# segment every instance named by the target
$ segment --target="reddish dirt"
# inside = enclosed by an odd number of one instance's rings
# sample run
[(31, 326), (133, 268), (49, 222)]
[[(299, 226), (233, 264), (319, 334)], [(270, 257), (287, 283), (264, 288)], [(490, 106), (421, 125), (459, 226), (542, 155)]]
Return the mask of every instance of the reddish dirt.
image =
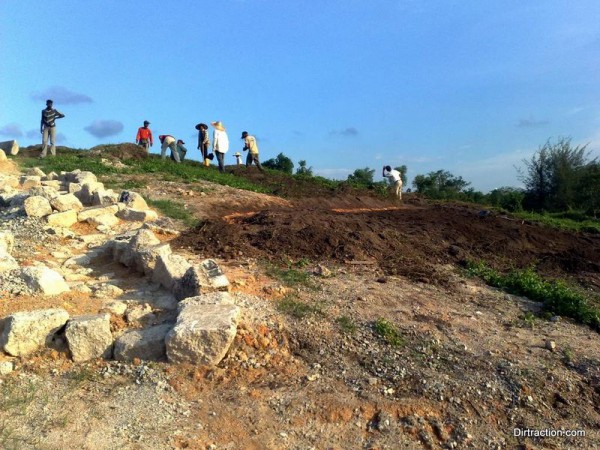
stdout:
[(439, 264), (463, 264), (468, 260), (483, 260), (499, 270), (535, 266), (538, 271), (547, 276), (575, 278), (584, 285), (600, 289), (600, 235), (568, 233), (493, 213), (482, 216), (480, 210), (460, 204), (382, 205), (383, 201), (372, 199), (373, 208), (369, 208), (368, 199), (336, 196), (335, 203), (344, 207), (332, 208), (320, 198), (305, 198), (293, 203), (291, 207), (273, 207), (249, 213), (232, 213), (206, 219), (197, 228), (183, 233), (173, 244), (226, 258), (235, 258), (241, 255), (280, 261), (306, 259), (313, 261), (328, 261), (352, 263), (376, 263), (389, 275), (401, 275), (421, 281), (444, 283), (446, 276), (438, 270)]

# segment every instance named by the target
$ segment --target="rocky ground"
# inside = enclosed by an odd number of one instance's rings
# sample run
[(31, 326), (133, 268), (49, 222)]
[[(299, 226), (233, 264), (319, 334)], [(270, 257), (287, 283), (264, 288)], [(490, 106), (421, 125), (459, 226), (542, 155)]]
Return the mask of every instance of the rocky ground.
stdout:
[[(47, 348), (25, 358), (0, 357), (0, 443), (1, 448), (169, 449), (174, 448), (211, 449), (482, 448), (597, 448), (600, 444), (600, 350), (597, 333), (563, 318), (538, 319), (538, 304), (488, 288), (460, 271), (460, 258), (480, 254), (486, 249), (485, 232), (501, 242), (502, 253), (493, 262), (501, 266), (512, 252), (534, 260), (536, 248), (547, 252), (547, 273), (561, 272), (560, 255), (588, 264), (565, 274), (593, 288), (597, 275), (594, 257), (595, 236), (552, 237), (554, 248), (547, 247), (547, 235), (532, 226), (497, 217), (479, 220), (476, 214), (460, 207), (441, 209), (435, 217), (444, 233), (417, 226), (427, 209), (418, 204), (390, 205), (382, 201), (341, 199), (345, 212), (332, 212), (328, 201), (303, 212), (295, 202), (202, 182), (196, 183), (205, 196), (171, 182), (149, 180), (143, 195), (181, 200), (204, 224), (191, 232), (178, 223), (182, 236), (162, 235), (190, 261), (215, 257), (231, 282), (230, 292), (243, 313), (235, 339), (226, 357), (215, 367), (138, 360), (128, 363), (101, 359), (75, 364), (65, 348)], [(19, 311), (61, 306), (72, 315), (99, 312), (110, 299), (150, 306), (153, 312), (168, 314), (170, 298), (160, 287), (112, 259), (98, 258), (63, 273), (71, 287), (87, 286), (54, 296), (37, 295), (11, 273), (0, 276), (0, 317)], [(71, 227), (72, 235), (49, 234), (44, 219), (27, 218), (19, 209), (0, 208), (0, 228), (15, 233), (14, 256), (22, 267), (41, 261), (62, 271), (68, 257), (88, 253), (91, 236), (108, 236), (82, 223)], [(585, 437), (515, 437), (513, 429), (582, 430)], [(386, 242), (406, 246), (410, 235), (419, 237), (401, 260), (380, 256)], [(96, 295), (98, 285), (108, 283), (122, 290)], [(132, 324), (112, 317), (112, 331)], [(338, 250), (345, 232), (352, 245)], [(19, 170), (5, 163), (2, 172)]]

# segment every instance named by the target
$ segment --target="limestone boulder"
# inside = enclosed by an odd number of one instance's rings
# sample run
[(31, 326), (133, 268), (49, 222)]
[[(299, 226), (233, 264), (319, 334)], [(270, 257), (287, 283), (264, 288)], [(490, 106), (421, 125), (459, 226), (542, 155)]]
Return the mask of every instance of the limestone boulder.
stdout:
[(110, 328), (110, 314), (97, 314), (95, 315), (86, 315), (73, 318), (68, 321), (65, 332), (65, 336), (72, 356), (73, 361), (78, 362), (86, 361), (97, 358), (110, 358), (112, 354), (113, 339)]
[(22, 356), (27, 355), (45, 346), (51, 341), (55, 333), (63, 327), (69, 318), (69, 314), (62, 308), (51, 309), (14, 313), (5, 318), (3, 322), (3, 332), (0, 338), (0, 345), (5, 352), (13, 356)]
[(78, 221), (83, 222), (92, 217), (103, 215), (115, 215), (118, 211), (118, 205), (113, 205), (104, 207), (96, 206), (82, 209), (78, 213)]
[(71, 173), (70, 178), (71, 181), (82, 185), (87, 184), (91, 185), (98, 182), (95, 174), (89, 171), (75, 171)]
[(148, 276), (152, 275), (159, 257), (165, 258), (172, 253), (171, 246), (167, 243), (162, 243), (160, 244), (138, 248), (135, 258), (134, 264), (135, 270)]
[(189, 262), (182, 256), (174, 254), (169, 254), (165, 256), (159, 255), (156, 261), (154, 270), (152, 274), (152, 280), (155, 282), (160, 284), (168, 290), (172, 290), (186, 272), (191, 266)]
[(30, 289), (48, 296), (58, 295), (69, 291), (69, 287), (62, 276), (57, 272), (45, 266), (39, 266), (35, 267), (28, 267), (22, 268), (20, 276)]
[(82, 190), (82, 185), (78, 183), (67, 183), (66, 188), (66, 189), (68, 193), (72, 193), (74, 194)]
[(165, 340), (167, 357), (170, 362), (215, 366), (224, 358), (236, 335), (240, 312), (237, 306), (230, 304), (204, 304), (188, 299), (180, 303), (177, 321), (174, 327), (167, 335)]
[(102, 206), (106, 206), (113, 205), (118, 203), (119, 194), (115, 193), (114, 191), (109, 189), (110, 190), (98, 190), (93, 193), (92, 200), (92, 205)]
[(0, 231), (0, 251), (3, 250), (7, 252), (9, 254), (11, 254), (14, 247), (14, 236), (12, 232), (8, 231)]
[(62, 190), (63, 187), (60, 181), (56, 180), (42, 180), (40, 184), (44, 187), (49, 187), (55, 190), (56, 191)]
[(52, 208), (47, 198), (40, 196), (33, 196), (26, 198), (23, 204), (27, 216), (32, 217), (36, 217), (38, 218), (47, 216), (52, 213)]
[(10, 153), (13, 156), (18, 154), (19, 150), (19, 145), (17, 141), (15, 140), (9, 140), (11, 141), (6, 141), (0, 142), (0, 150), (1, 150), (6, 153)]
[(127, 207), (117, 212), (116, 216), (122, 219), (122, 220), (129, 221), (143, 222), (156, 220), (158, 219), (158, 215), (155, 211), (151, 210), (138, 210)]
[(128, 243), (121, 254), (119, 260), (121, 263), (128, 267), (135, 267), (138, 259), (138, 253), (141, 249), (159, 244), (160, 244), (160, 241), (151, 230), (143, 229), (139, 229)]
[(83, 209), (83, 206), (80, 200), (73, 194), (65, 194), (56, 196), (50, 201), (51, 206), (57, 211), (62, 212), (70, 210), (79, 211)]
[(27, 170), (25, 173), (27, 176), (39, 176), (41, 180), (41, 178), (46, 177), (46, 174), (38, 167), (33, 167), (28, 169)]
[(33, 187), (40, 186), (41, 186), (41, 177), (39, 176), (21, 176), (19, 180), (19, 183), (23, 189), (29, 189)]
[(11, 256), (9, 252), (5, 249), (0, 246), (0, 273), (6, 272), (17, 269), (19, 267), (18, 263), (13, 256)]
[(109, 214), (105, 214), (96, 216), (87, 219), (86, 222), (98, 228), (101, 227), (111, 228), (115, 226), (119, 223), (119, 219), (115, 215)]
[(122, 191), (118, 198), (118, 202), (124, 203), (128, 207), (135, 210), (147, 210), (148, 206), (146, 202), (143, 197), (139, 194), (135, 192), (131, 191)]
[(78, 222), (78, 215), (77, 211), (72, 210), (68, 210), (63, 212), (56, 212), (52, 214), (47, 216), (47, 221), (49, 226), (56, 227), (61, 227), (68, 228), (74, 224)]
[(82, 189), (74, 193), (81, 202), (85, 205), (92, 205), (94, 192), (99, 191), (103, 191), (104, 187), (103, 183), (97, 182), (84, 182), (86, 183), (81, 183)]
[(19, 186), (19, 178), (16, 177), (8, 174), (0, 173), (0, 189), (11, 188), (15, 188)]
[(126, 332), (115, 341), (114, 354), (115, 359), (123, 361), (132, 361), (135, 357), (144, 360), (158, 361), (165, 359), (166, 351), (165, 338), (168, 332), (173, 328), (173, 324), (163, 324), (139, 330), (134, 330)]
[(50, 200), (59, 195), (56, 189), (46, 186), (42, 185), (40, 186), (33, 187), (28, 190), (29, 196), (40, 196)]
[(5, 152), (3, 151), (5, 150), (0, 149), (0, 162), (8, 160), (7, 159), (7, 157)]
[(181, 300), (190, 297), (195, 297), (208, 290), (226, 290), (229, 285), (229, 281), (217, 263), (211, 259), (207, 259), (197, 266), (191, 266), (181, 278), (175, 284), (173, 288), (173, 292), (177, 300)]

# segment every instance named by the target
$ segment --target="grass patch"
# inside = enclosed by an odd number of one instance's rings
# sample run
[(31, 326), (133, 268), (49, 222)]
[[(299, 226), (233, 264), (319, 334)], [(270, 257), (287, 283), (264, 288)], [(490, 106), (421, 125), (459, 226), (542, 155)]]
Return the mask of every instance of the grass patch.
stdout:
[(381, 318), (373, 323), (373, 329), (375, 333), (385, 340), (388, 344), (392, 346), (397, 347), (404, 345), (404, 340), (400, 333), (395, 326), (391, 323), (382, 318)]
[(181, 203), (169, 200), (153, 200), (147, 199), (148, 205), (157, 209), (164, 215), (173, 219), (179, 220), (183, 221), (185, 225), (190, 227), (195, 225), (197, 221), (191, 213), (185, 209), (184, 205)]
[(340, 330), (344, 333), (348, 334), (352, 334), (356, 332), (357, 328), (357, 326), (355, 322), (350, 317), (346, 316), (342, 316), (338, 318), (337, 317), (336, 322)]
[(545, 225), (546, 226), (568, 231), (586, 232), (596, 234), (600, 234), (600, 221), (592, 218), (582, 213), (570, 211), (571, 212), (549, 213), (542, 214), (531, 212), (517, 212), (512, 214), (516, 217)]
[(287, 296), (277, 303), (277, 309), (281, 312), (296, 318), (300, 319), (313, 314), (319, 314), (323, 312), (320, 307), (315, 305), (311, 305), (300, 301), (293, 297)]
[(311, 288), (315, 288), (311, 275), (304, 270), (298, 269), (304, 267), (304, 258), (297, 263), (289, 264), (287, 268), (282, 268), (272, 265), (267, 268), (266, 272), (268, 276), (278, 279), (284, 284), (291, 287), (295, 287), (302, 285)]
[(480, 277), (489, 285), (500, 288), (510, 293), (526, 297), (534, 301), (543, 303), (543, 308), (548, 312), (554, 315), (560, 315), (572, 318), (579, 322), (590, 326), (596, 330), (600, 329), (600, 309), (590, 305), (590, 299), (582, 292), (567, 285), (564, 281), (558, 280), (546, 281), (531, 268), (523, 270), (514, 270), (506, 274), (502, 274), (487, 266), (482, 262), (477, 263), (469, 262), (467, 268), (469, 274)]
[(79, 385), (88, 382), (94, 382), (99, 380), (100, 376), (97, 371), (87, 367), (79, 367), (67, 373), (67, 378), (76, 385)]

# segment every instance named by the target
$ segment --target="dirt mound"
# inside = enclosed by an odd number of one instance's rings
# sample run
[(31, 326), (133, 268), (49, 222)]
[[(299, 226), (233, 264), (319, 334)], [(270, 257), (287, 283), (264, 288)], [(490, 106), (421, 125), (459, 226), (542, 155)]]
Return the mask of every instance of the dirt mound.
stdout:
[(132, 159), (137, 160), (145, 158), (148, 156), (144, 148), (135, 144), (129, 143), (123, 143), (119, 144), (98, 145), (90, 149), (90, 154), (94, 156), (99, 156), (119, 159), (122, 160)]
[(499, 270), (534, 266), (547, 276), (576, 278), (585, 285), (600, 288), (600, 236), (568, 233), (494, 214), (482, 215), (478, 209), (459, 205), (438, 205), (365, 208), (364, 202), (344, 209), (324, 208), (315, 203), (310, 208), (306, 198), (301, 208), (281, 208), (241, 214), (232, 214), (219, 219), (205, 221), (198, 227), (183, 234), (173, 243), (177, 246), (191, 248), (197, 251), (233, 258), (243, 255), (282, 261), (304, 258), (315, 261), (327, 260), (356, 263), (376, 263), (390, 275), (398, 274), (422, 281), (443, 283), (446, 277), (435, 269), (442, 264), (461, 264), (468, 260), (483, 260)]

